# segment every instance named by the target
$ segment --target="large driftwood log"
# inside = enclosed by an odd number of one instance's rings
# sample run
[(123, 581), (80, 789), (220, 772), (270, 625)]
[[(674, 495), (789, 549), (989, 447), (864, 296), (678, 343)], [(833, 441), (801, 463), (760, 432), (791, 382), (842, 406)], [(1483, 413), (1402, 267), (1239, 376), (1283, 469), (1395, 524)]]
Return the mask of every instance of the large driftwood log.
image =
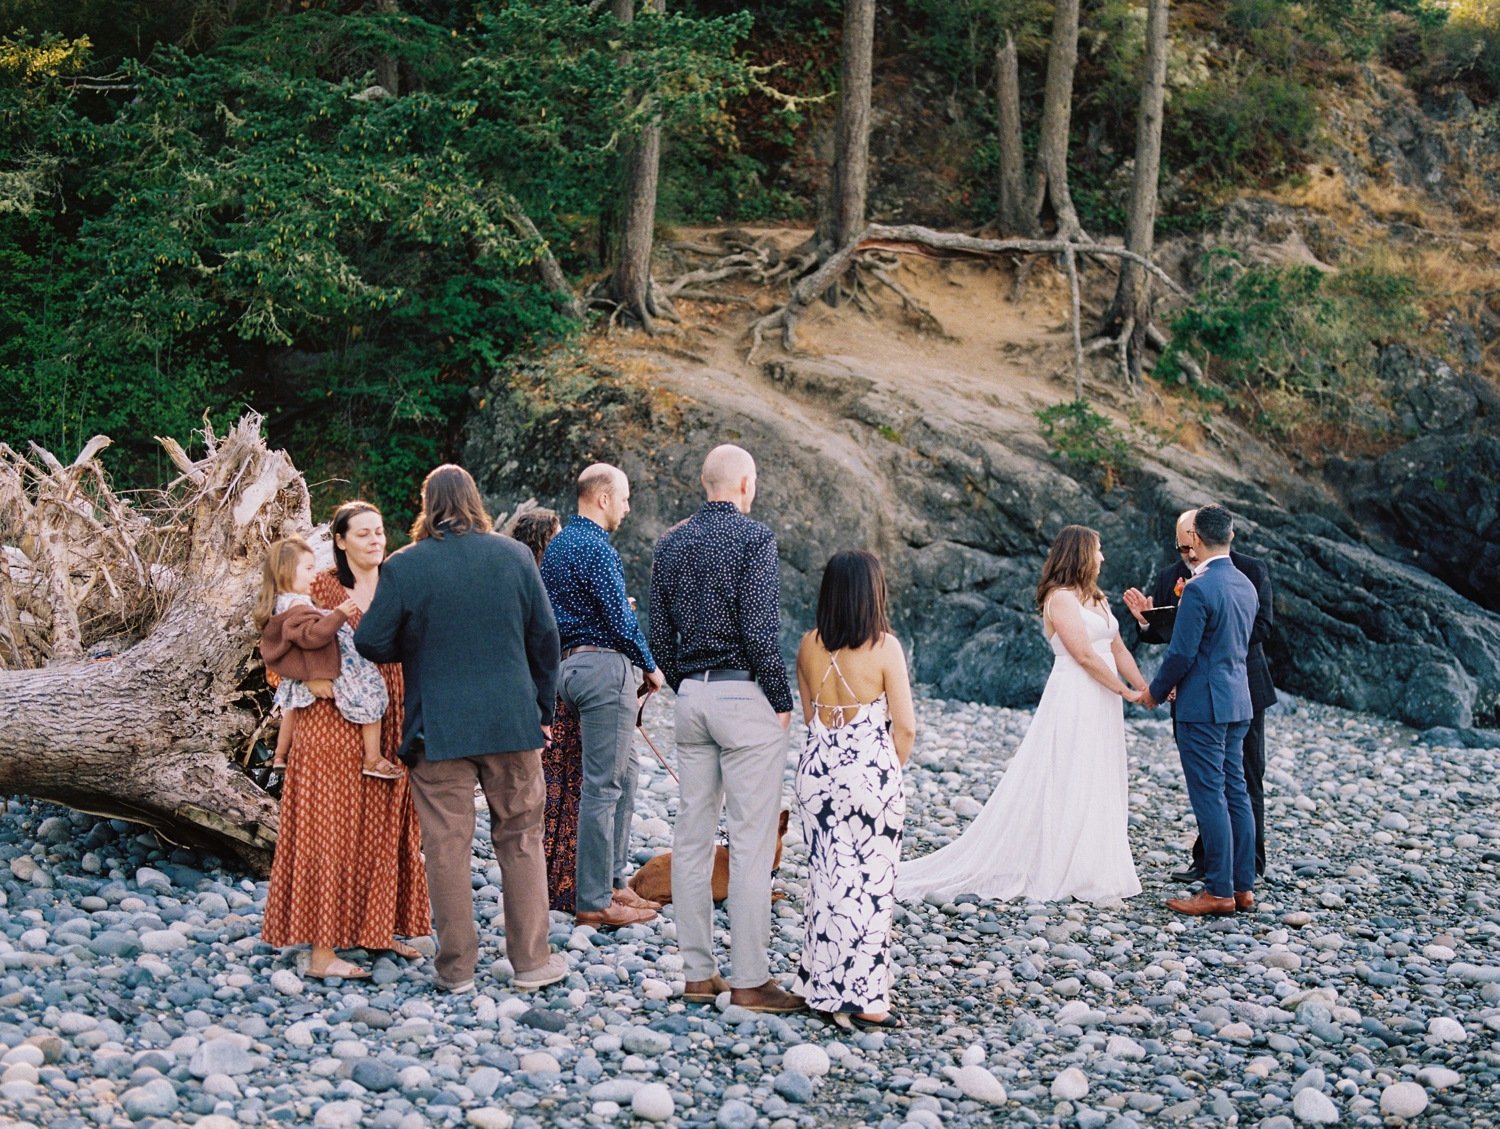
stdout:
[(260, 418), (250, 414), (221, 438), (205, 426), (206, 454), (195, 462), (172, 440), (161, 441), (182, 474), (172, 485), (132, 506), (111, 491), (96, 456), (109, 442), (100, 436), (68, 467), (37, 447), (29, 459), (0, 444), (0, 678), (0, 793), (30, 795), (101, 815), (143, 823), (168, 839), (232, 855), (257, 873), (268, 870), (277, 824), (277, 803), (236, 766), (264, 719), (252, 689), (259, 679), (249, 615), (265, 548), (272, 539), (310, 529), (308, 493), (286, 453), (268, 450), (260, 436)]

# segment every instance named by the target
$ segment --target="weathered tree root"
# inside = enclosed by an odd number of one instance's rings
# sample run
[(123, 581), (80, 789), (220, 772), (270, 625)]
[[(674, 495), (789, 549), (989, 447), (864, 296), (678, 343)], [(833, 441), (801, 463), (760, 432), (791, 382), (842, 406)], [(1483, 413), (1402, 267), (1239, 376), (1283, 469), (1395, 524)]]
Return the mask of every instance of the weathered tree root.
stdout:
[(847, 271), (859, 255), (874, 248), (905, 253), (917, 248), (988, 257), (1018, 252), (1030, 254), (1060, 254), (1071, 264), (1070, 285), (1074, 292), (1073, 307), (1075, 358), (1075, 379), (1081, 381), (1082, 349), (1077, 296), (1076, 258), (1079, 254), (1122, 258), (1138, 263), (1172, 291), (1186, 297), (1184, 289), (1154, 262), (1122, 247), (1051, 239), (989, 239), (938, 231), (916, 225), (870, 225), (857, 237), (828, 257), (818, 269), (797, 281), (786, 304), (758, 319), (746, 331), (751, 343), (746, 359), (753, 364), (767, 333), (780, 329), (783, 348), (790, 353), (796, 350), (795, 325), (810, 303), (828, 290)]
[(69, 467), (36, 447), (30, 460), (0, 447), (0, 548), (7, 566), (0, 573), (0, 700), (7, 706), (0, 716), (0, 793), (26, 794), (98, 814), (147, 824), (172, 841), (210, 847), (262, 872), (268, 867), (278, 819), (277, 803), (234, 766), (263, 719), (249, 689), (259, 680), (250, 613), (265, 547), (275, 538), (310, 530), (307, 486), (284, 452), (268, 450), (260, 435), (260, 417), (250, 414), (221, 438), (204, 426), (205, 456), (194, 460), (173, 440), (161, 440), (181, 476), (136, 507), (114, 495), (97, 457), (109, 440), (98, 436)]

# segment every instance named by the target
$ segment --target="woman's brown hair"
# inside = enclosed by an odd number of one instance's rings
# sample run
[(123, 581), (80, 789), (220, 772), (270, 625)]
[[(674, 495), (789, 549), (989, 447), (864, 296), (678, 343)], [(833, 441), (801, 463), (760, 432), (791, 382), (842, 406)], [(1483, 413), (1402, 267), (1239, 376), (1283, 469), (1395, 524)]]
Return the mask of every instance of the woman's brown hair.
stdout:
[(549, 541), (560, 531), (561, 525), (559, 515), (551, 509), (538, 507), (518, 513), (508, 522), (504, 532), (530, 548), (539, 566)]
[(887, 587), (881, 562), (874, 553), (858, 550), (837, 553), (828, 561), (821, 583), (816, 613), (816, 629), (819, 640), (829, 652), (878, 644), (890, 630), (887, 613)]
[(252, 619), (258, 631), (262, 631), (275, 613), (275, 606), (278, 594), (291, 590), (298, 563), (303, 555), (313, 556), (314, 552), (307, 542), (299, 538), (287, 538), (276, 541), (269, 547), (263, 565), (261, 586), (252, 613)]
[(1079, 525), (1068, 525), (1061, 530), (1054, 541), (1043, 568), (1036, 590), (1036, 604), (1039, 612), (1044, 612), (1047, 599), (1053, 591), (1062, 588), (1073, 588), (1077, 592), (1082, 603), (1088, 603), (1104, 599), (1097, 584), (1099, 572), (1095, 556), (1100, 544), (1099, 534), (1093, 529)]
[(441, 539), (445, 533), (464, 534), (475, 531), (491, 532), (492, 525), (474, 480), (468, 471), (455, 464), (443, 464), (431, 471), (422, 484), (422, 508), (409, 531), (412, 542), (428, 538)]

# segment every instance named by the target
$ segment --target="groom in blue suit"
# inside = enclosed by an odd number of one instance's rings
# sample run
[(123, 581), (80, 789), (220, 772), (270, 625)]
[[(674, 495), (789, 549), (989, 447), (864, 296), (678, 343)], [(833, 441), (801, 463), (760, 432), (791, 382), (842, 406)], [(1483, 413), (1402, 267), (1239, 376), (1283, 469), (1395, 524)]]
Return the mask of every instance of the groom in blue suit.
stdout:
[(1254, 906), (1253, 887), (1256, 875), (1256, 826), (1243, 771), (1243, 742), (1253, 716), (1246, 662), (1250, 636), (1259, 604), (1255, 586), (1228, 559), (1234, 521), (1224, 506), (1208, 505), (1197, 511), (1194, 534), (1199, 563), (1180, 598), (1170, 646), (1142, 704), (1151, 709), (1176, 691), (1176, 737), (1190, 799), (1205, 851), (1206, 886), (1192, 897), (1168, 900), (1168, 908), (1191, 916), (1231, 914)]

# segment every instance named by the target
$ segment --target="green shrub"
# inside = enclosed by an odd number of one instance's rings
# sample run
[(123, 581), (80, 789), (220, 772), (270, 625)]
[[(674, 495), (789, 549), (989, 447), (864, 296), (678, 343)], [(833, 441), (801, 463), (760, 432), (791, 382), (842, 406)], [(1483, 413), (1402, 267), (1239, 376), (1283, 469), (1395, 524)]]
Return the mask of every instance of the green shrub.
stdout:
[(1165, 147), (1171, 167), (1227, 185), (1279, 174), (1299, 158), (1313, 139), (1319, 117), (1315, 92), (1297, 78), (1260, 71), (1241, 76), (1230, 73), (1176, 94), (1169, 102), (1165, 119)]
[(1227, 390), (1234, 404), (1260, 431), (1283, 436), (1323, 429), (1360, 430), (1375, 418), (1368, 409), (1382, 397), (1374, 366), (1381, 341), (1419, 333), (1424, 320), (1415, 279), (1377, 259), (1332, 275), (1310, 266), (1247, 266), (1232, 252), (1218, 251), (1207, 257), (1196, 300), (1173, 322), (1172, 340), (1155, 373), (1161, 379), (1180, 382), (1187, 378), (1181, 357), (1191, 354), (1202, 366), (1206, 378)]
[(1424, 39), (1427, 59), (1417, 78), (1426, 85), (1461, 83), (1482, 100), (1492, 100), (1500, 96), (1500, 0), (1470, 0), (1454, 7), (1452, 14), (1441, 25), (1429, 28)]
[(1101, 486), (1107, 491), (1112, 490), (1137, 462), (1129, 444), (1110, 419), (1097, 411), (1082, 399), (1057, 404), (1035, 411), (1043, 437), (1051, 447), (1053, 456), (1099, 473)]

